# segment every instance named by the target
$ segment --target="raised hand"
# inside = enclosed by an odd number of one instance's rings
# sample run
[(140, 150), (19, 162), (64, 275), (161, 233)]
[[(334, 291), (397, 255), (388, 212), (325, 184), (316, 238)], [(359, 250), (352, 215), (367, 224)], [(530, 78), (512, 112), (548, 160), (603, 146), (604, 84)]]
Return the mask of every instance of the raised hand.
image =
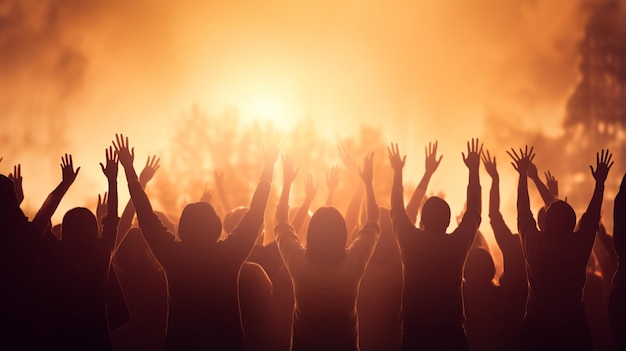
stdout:
[(358, 173), (358, 167), (355, 159), (353, 154), (348, 150), (347, 146), (343, 145), (345, 146), (338, 146), (339, 157), (343, 164), (349, 171), (354, 173)]
[(391, 143), (389, 147), (387, 148), (388, 152), (388, 157), (393, 170), (396, 172), (401, 172), (405, 164), (406, 159), (406, 155), (404, 155), (401, 159), (399, 152), (398, 144), (396, 143)]
[(433, 145), (430, 141), (427, 147), (425, 147), (425, 173), (432, 175), (437, 169), (444, 155), (441, 155), (437, 160), (437, 151), (438, 141), (435, 141)]
[(13, 172), (9, 174), (8, 178), (13, 182), (14, 186), (15, 193), (19, 203), (23, 202), (24, 196), (22, 182), (23, 179), (21, 173), (21, 164), (19, 164), (14, 166), (13, 171)]
[(309, 172), (305, 178), (305, 198), (311, 201), (313, 200), (316, 194), (318, 186), (318, 184), (315, 184), (313, 180), (311, 172), (310, 174)]
[(597, 183), (604, 183), (608, 175), (608, 173), (614, 162), (612, 160), (612, 153), (610, 153), (608, 149), (606, 150), (602, 149), (601, 152), (596, 154), (597, 163), (595, 171), (591, 165), (590, 166), (591, 172), (593, 176)]
[(107, 198), (108, 194), (106, 191), (102, 197), (99, 193), (98, 196), (98, 200), (96, 210), (96, 218), (98, 219), (98, 223), (100, 223), (100, 221), (107, 213)]
[(110, 148), (105, 149), (106, 161), (106, 166), (101, 163), (100, 164), (102, 171), (109, 181), (117, 179), (118, 169), (118, 154), (114, 151), (112, 146), (108, 147)]
[(511, 152), (507, 151), (507, 154), (514, 160), (511, 163), (516, 171), (521, 175), (526, 176), (530, 167), (535, 156), (533, 151), (534, 147), (530, 146), (530, 151), (527, 144), (524, 149), (520, 148), (519, 151), (519, 156), (513, 148), (511, 148)]
[(330, 192), (331, 191), (335, 191), (338, 186), (340, 178), (340, 170), (338, 166), (333, 166), (330, 171), (326, 174), (326, 184)]
[(371, 184), (373, 180), (373, 161), (374, 153), (372, 152), (368, 152), (363, 161), (363, 168), (359, 170), (360, 175), (363, 182), (367, 184)]
[(494, 155), (492, 158), (488, 150), (485, 150), (485, 151), (481, 153), (481, 158), (487, 172), (493, 180), (494, 179), (499, 179), (499, 175), (497, 169), (496, 161), (496, 157)]
[(479, 138), (473, 139), (472, 137), (470, 145), (470, 141), (467, 142), (467, 157), (464, 152), (462, 154), (463, 160), (466, 166), (470, 169), (478, 169), (480, 162), (480, 155), (482, 152), (483, 146), (482, 142), (479, 146)]
[(140, 183), (144, 186), (153, 178), (156, 172), (160, 167), (160, 159), (155, 155), (151, 156), (153, 157), (148, 156), (147, 161), (143, 169), (140, 174), (139, 179)]
[(296, 176), (298, 172), (298, 169), (294, 168), (293, 160), (288, 156), (283, 154), (282, 156), (283, 166), (283, 179), (284, 183), (288, 183), (290, 184), (294, 181)]
[(8, 178), (13, 181), (13, 182), (16, 187), (19, 186), (21, 187), (23, 178), (22, 179), (21, 170), (21, 164), (14, 165), (13, 172), (8, 175)]
[(116, 134), (116, 141), (113, 141), (113, 145), (117, 154), (119, 158), (119, 161), (125, 168), (132, 167), (135, 155), (134, 152), (134, 147), (129, 150), (129, 142), (128, 137), (124, 137), (123, 134)]
[(71, 154), (65, 154), (65, 156), (61, 158), (61, 164), (60, 164), (62, 171), (62, 183), (68, 186), (72, 184), (75, 180), (80, 169), (80, 167), (78, 167), (75, 172), (74, 170), (72, 156)]
[(539, 180), (538, 170), (536, 166), (532, 161), (529, 166), (527, 171), (527, 175), (530, 179), (535, 180)]
[(546, 184), (550, 192), (556, 197), (558, 197), (558, 180), (549, 172), (551, 171), (548, 171), (544, 173), (546, 180)]

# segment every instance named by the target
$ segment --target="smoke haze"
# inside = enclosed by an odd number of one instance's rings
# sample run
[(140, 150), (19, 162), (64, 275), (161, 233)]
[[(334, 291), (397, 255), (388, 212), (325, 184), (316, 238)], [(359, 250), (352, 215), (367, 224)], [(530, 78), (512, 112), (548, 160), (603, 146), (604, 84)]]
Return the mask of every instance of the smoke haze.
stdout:
[[(1, 132), (4, 173), (17, 161), (23, 164), (27, 207), (36, 208), (60, 178), (57, 159), (65, 152), (73, 152), (75, 163), (83, 166), (75, 187), (56, 213), (62, 213), (82, 200), (71, 195), (106, 188), (97, 163), (103, 161), (104, 149), (116, 131), (129, 135), (140, 152), (138, 165), (147, 153), (166, 154), (174, 122), (194, 104), (211, 114), (235, 105), (244, 120), (267, 119), (287, 131), (297, 119), (312, 116), (330, 139), (357, 131), (356, 124), (368, 124), (382, 129), (389, 140), (397, 140), (409, 156), (407, 171), (409, 181), (422, 172), (424, 143), (437, 138), (445, 158), (440, 173), (455, 175), (462, 167), (460, 156), (467, 139), (479, 135), (491, 149), (514, 146), (488, 144), (495, 139), (485, 134), (486, 116), (507, 121), (521, 130), (559, 136), (567, 99), (578, 81), (578, 47), (588, 14), (583, 1), (500, 1), (496, 0), (456, 1), (288, 1), (284, 0), (211, 2), (183, 1), (117, 1), (97, 2), (74, 1), (0, 0), (0, 106), (5, 129)], [(450, 185), (444, 175), (441, 181), (433, 180), (432, 188), (464, 194), (465, 181)], [(453, 200), (453, 211), (461, 209), (463, 196)]]

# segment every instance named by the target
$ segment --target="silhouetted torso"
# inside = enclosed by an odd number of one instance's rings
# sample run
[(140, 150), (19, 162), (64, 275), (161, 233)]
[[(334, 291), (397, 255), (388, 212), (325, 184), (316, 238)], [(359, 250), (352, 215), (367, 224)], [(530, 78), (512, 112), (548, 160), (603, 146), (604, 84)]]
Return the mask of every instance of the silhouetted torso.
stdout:
[(367, 223), (360, 231), (357, 238), (345, 252), (345, 256), (337, 262), (328, 262), (312, 260), (298, 238), (293, 227), (287, 223), (281, 222), (276, 225), (275, 230), (278, 246), (293, 283), (295, 299), (295, 304), (293, 312), (292, 350), (319, 350), (323, 349), (358, 350), (358, 321), (356, 305), (359, 285), (369, 259), (374, 249), (380, 229), (377, 223)]
[(527, 263), (527, 270), (530, 290), (524, 324), (523, 343), (528, 347), (544, 347), (550, 349), (557, 347), (568, 347), (580, 349), (591, 349), (591, 339), (582, 298), (583, 288), (586, 281), (586, 267), (592, 248), (600, 217), (593, 218), (587, 214), (582, 217), (579, 230), (568, 237), (551, 237), (546, 233), (538, 231), (531, 212), (520, 211), (518, 218), (520, 233), (523, 239), (523, 245)]
[(0, 349), (30, 349), (34, 346), (35, 334), (32, 318), (31, 306), (33, 294), (33, 287), (39, 253), (38, 246), (39, 236), (35, 229), (21, 211), (15, 196), (13, 184), (7, 177), (0, 175), (0, 239), (2, 243), (0, 247), (0, 279), (2, 286), (0, 293)]
[[(463, 285), (463, 294), (466, 320), (465, 325), (469, 347), (473, 350), (516, 350), (520, 348), (520, 338), (522, 321), (524, 316), (528, 290), (525, 264), (520, 237), (511, 233), (500, 214), (491, 216), (491, 225), (498, 238), (498, 244), (503, 254), (504, 264), (504, 271), (499, 280), (499, 286), (489, 282), (473, 282), (466, 279)], [(465, 270), (469, 268), (467, 261)]]
[(272, 283), (263, 268), (258, 264), (249, 262), (245, 262), (241, 269), (239, 277), (239, 301), (241, 312), (241, 320), (245, 336), (244, 341), (246, 350), (273, 350), (270, 345), (270, 322), (272, 302)]
[(167, 321), (167, 283), (164, 271), (153, 256), (142, 235), (139, 228), (131, 228), (128, 233), (116, 251), (113, 260), (113, 266), (118, 277), (132, 318), (130, 322), (112, 334), (113, 349), (124, 350), (162, 350), (165, 345), (165, 337)]
[(184, 349), (209, 347), (233, 350), (243, 348), (243, 338), (238, 301), (238, 279), (240, 268), (250, 252), (263, 222), (263, 214), (270, 189), (270, 182), (260, 182), (248, 211), (227, 239), (207, 246), (199, 246), (184, 241), (176, 242), (154, 213), (138, 181), (128, 181), (142, 231), (154, 254), (166, 271), (171, 302), (170, 306), (166, 344), (168, 349)]
[(416, 228), (411, 222), (404, 208), (391, 208), (392, 222), (402, 257), (404, 282), (402, 306), (403, 349), (467, 349), (467, 343), (463, 327), (464, 318), (461, 288), (463, 267), (468, 252), (475, 237), (480, 221), (480, 185), (471, 183), (468, 187), (468, 208), (457, 229), (450, 234), (434, 233)]
[(392, 227), (388, 209), (381, 208), (381, 235), (361, 282), (358, 300), (360, 349), (364, 351), (391, 350), (401, 350), (401, 329), (400, 314), (402, 295), (402, 266), (399, 251), (392, 232)]
[[(106, 307), (110, 257), (112, 247), (117, 231), (118, 218), (105, 217), (102, 235), (99, 239), (86, 241), (58, 240), (50, 236), (44, 240), (44, 253), (40, 267), (40, 289), (45, 289), (38, 292), (41, 305), (39, 323), (39, 336), (42, 347), (50, 349), (111, 349)], [(79, 235), (83, 233), (73, 233)]]

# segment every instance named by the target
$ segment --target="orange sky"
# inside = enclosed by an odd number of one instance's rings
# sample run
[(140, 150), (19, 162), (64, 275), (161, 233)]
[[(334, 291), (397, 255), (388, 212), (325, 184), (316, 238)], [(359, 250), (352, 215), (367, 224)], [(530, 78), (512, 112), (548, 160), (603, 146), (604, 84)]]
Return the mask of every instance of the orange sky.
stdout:
[[(423, 144), (438, 138), (444, 158), (438, 177), (433, 178), (431, 190), (462, 195), (449, 198), (454, 213), (462, 209), (465, 184), (452, 185), (447, 176), (465, 172), (460, 154), (468, 137), (485, 137), (488, 147), (497, 149), (504, 179), (513, 179), (502, 146), (489, 145), (489, 136), (483, 135), (486, 114), (495, 114), (518, 124), (520, 129), (559, 134), (566, 101), (578, 80), (577, 44), (582, 37), (586, 15), (580, 1), (501, 1), (497, 0), (385, 1), (286, 1), (149, 1), (65, 2), (28, 0), (0, 4), (2, 57), (0, 61), (0, 99), (5, 125), (14, 128), (14, 132), (3, 132), (3, 173), (14, 163), (22, 162), (27, 196), (26, 206), (37, 207), (60, 179), (57, 154), (49, 155), (49, 150), (66, 149), (83, 168), (77, 182), (57, 212), (56, 221), (69, 208), (85, 204), (86, 200), (77, 195), (107, 188), (98, 165), (115, 131), (130, 135), (142, 162), (149, 152), (165, 156), (175, 121), (195, 103), (208, 113), (218, 113), (230, 106), (237, 106), (244, 119), (265, 118), (288, 130), (296, 119), (313, 115), (329, 137), (352, 134), (362, 122), (380, 128), (410, 156), (406, 170), (408, 182), (423, 172)], [(49, 147), (52, 138), (43, 131), (26, 132), (24, 125), (46, 130), (59, 121), (68, 121), (64, 139)], [(513, 194), (503, 190), (503, 201), (513, 201)], [(483, 176), (483, 190), (490, 185)], [(121, 201), (129, 197), (122, 189)]]

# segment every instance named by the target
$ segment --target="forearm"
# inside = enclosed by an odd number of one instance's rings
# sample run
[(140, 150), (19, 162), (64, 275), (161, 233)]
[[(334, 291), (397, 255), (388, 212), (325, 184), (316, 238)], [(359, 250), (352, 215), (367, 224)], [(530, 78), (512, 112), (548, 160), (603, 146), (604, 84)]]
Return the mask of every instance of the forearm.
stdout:
[(533, 177), (532, 179), (536, 187), (540, 194), (546, 208), (553, 202), (556, 200), (556, 199), (552, 193), (548, 188), (541, 180), (539, 177)]
[(500, 215), (500, 211), (499, 209), (500, 205), (499, 182), (499, 178), (495, 177), (492, 180), (492, 184), (490, 189), (489, 210), (489, 215), (494, 217)]
[(481, 190), (479, 176), (478, 168), (474, 169), (470, 169), (469, 175), (469, 179), (467, 191), (467, 212), (472, 213), (479, 218), (480, 218), (482, 206), (481, 203)]
[(433, 174), (428, 173), (424, 173), (423, 177), (413, 193), (408, 203), (406, 208), (407, 214), (412, 222), (412, 224), (416, 222), (417, 215), (419, 211), (419, 207), (426, 193), (429, 182)]
[(131, 228), (133, 219), (135, 214), (135, 210), (133, 202), (129, 198), (129, 200), (123, 211), (121, 216), (118, 227), (118, 235), (116, 241), (115, 247), (118, 247), (125, 237), (129, 229)]
[(379, 221), (380, 213), (379, 208), (377, 204), (374, 192), (372, 183), (365, 183), (366, 202), (367, 210), (366, 217), (366, 223), (378, 223)]
[(289, 204), (289, 199), (291, 186), (291, 182), (285, 182), (283, 186), (280, 197), (275, 216), (275, 222), (278, 223), (282, 222), (287, 223), (289, 222), (288, 216)]
[(149, 200), (143, 188), (136, 178), (133, 180), (129, 179), (128, 185), (131, 198), (135, 208), (140, 225), (145, 222), (150, 220), (154, 213), (153, 209)]
[(404, 209), (403, 188), (402, 181), (403, 183), (402, 174), (402, 170), (398, 171), (394, 171), (394, 175), (392, 187), (391, 198), (391, 209)]
[(517, 201), (518, 219), (518, 229), (520, 234), (524, 236), (524, 228), (522, 228), (522, 224), (525, 223), (525, 217), (531, 213), (530, 207), (530, 203), (528, 189), (528, 183), (526, 175), (520, 174), (518, 185), (518, 197)]
[(62, 182), (48, 195), (42, 206), (33, 219), (33, 223), (38, 233), (43, 237), (46, 228), (49, 224), (52, 216), (58, 207), (62, 199), (68, 190), (70, 185)]
[(118, 217), (118, 195), (117, 180), (108, 180), (108, 193), (107, 212), (107, 216)]
[(302, 204), (297, 210), (292, 220), (291, 221), (291, 225), (295, 228), (296, 232), (299, 232), (303, 225), (308, 214), (309, 209), (312, 202), (312, 199), (305, 199), (305, 200)]
[(595, 219), (596, 218), (599, 220), (601, 213), (601, 207), (603, 199), (604, 187), (604, 182), (596, 182), (593, 194), (587, 209), (586, 213)]

